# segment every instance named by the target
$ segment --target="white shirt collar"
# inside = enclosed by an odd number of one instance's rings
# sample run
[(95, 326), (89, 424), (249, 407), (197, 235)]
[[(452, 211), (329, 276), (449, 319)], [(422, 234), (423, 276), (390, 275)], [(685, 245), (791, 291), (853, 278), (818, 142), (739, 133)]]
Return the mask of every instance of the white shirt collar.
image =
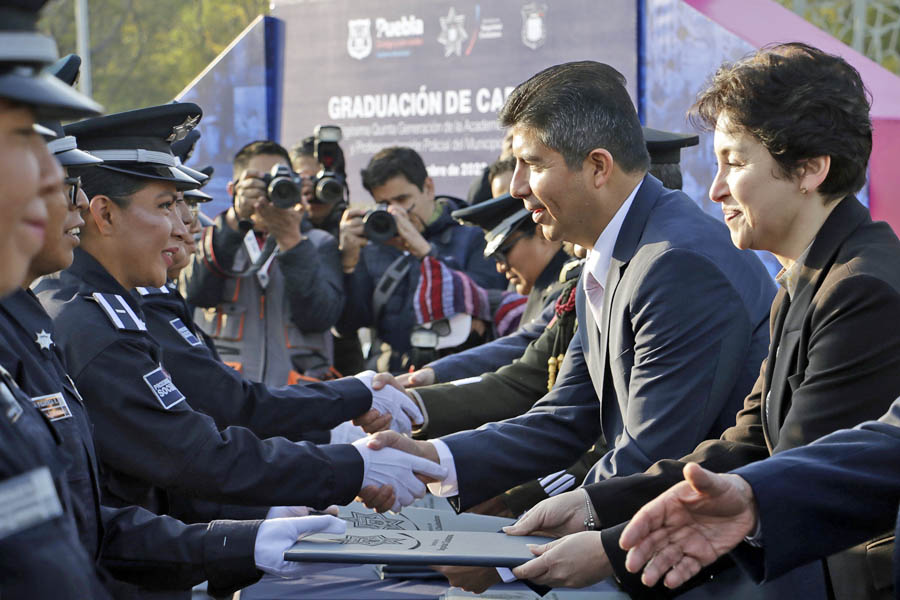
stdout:
[(605, 286), (608, 272), (615, 245), (625, 218), (644, 179), (641, 179), (621, 206), (600, 235), (594, 245), (586, 262), (586, 268), (600, 284)]

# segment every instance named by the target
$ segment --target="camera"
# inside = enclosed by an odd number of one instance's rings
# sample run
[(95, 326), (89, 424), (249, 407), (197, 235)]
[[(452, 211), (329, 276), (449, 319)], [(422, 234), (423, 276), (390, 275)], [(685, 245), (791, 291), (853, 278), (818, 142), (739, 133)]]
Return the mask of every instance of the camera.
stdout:
[(291, 168), (283, 164), (278, 164), (273, 167), (271, 171), (263, 176), (262, 180), (266, 186), (267, 197), (276, 207), (284, 209), (290, 208), (301, 202), (301, 185), (300, 178), (293, 172)]
[(317, 125), (314, 131), (314, 155), (317, 161), (322, 165), (322, 169), (318, 172), (313, 180), (314, 192), (312, 202), (323, 204), (336, 204), (344, 199), (346, 188), (346, 179), (344, 173), (344, 160), (343, 153), (338, 143), (342, 138), (342, 132), (339, 126), (333, 125)]
[(382, 243), (399, 235), (395, 219), (387, 210), (389, 204), (385, 203), (379, 203), (373, 208), (367, 211), (363, 218), (364, 232), (364, 236), (371, 241)]

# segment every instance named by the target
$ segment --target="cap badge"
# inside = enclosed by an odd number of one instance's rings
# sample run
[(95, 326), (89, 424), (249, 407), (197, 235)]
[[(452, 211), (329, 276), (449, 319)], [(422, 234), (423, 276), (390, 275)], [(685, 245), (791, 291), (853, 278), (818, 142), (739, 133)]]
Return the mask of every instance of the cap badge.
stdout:
[(170, 143), (184, 139), (187, 135), (197, 124), (199, 121), (200, 117), (199, 115), (195, 117), (188, 116), (182, 124), (174, 126), (172, 133), (169, 137), (165, 140)]

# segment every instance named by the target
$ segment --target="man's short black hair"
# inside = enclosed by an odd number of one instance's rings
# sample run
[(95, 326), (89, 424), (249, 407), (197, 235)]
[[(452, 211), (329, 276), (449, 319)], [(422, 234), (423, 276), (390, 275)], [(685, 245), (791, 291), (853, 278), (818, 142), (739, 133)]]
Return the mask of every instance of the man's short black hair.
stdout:
[(495, 177), (506, 172), (514, 172), (517, 160), (513, 157), (509, 157), (504, 159), (499, 159), (490, 165), (488, 173), (488, 181), (492, 182)]
[(389, 147), (381, 150), (372, 157), (366, 168), (361, 170), (362, 181), (365, 189), (371, 193), (373, 189), (382, 185), (392, 178), (401, 175), (420, 190), (424, 190), (424, 184), (428, 174), (424, 162), (419, 154), (411, 148), (405, 147)]
[(290, 158), (293, 160), (300, 157), (315, 157), (315, 136), (308, 136), (290, 149)]
[(543, 145), (562, 154), (569, 169), (579, 168), (592, 149), (605, 148), (624, 172), (646, 172), (650, 162), (637, 113), (625, 87), (625, 78), (615, 69), (607, 64), (591, 61), (580, 61), (557, 65), (543, 70), (515, 88), (498, 116), (503, 127), (523, 126), (533, 130)]
[(872, 146), (872, 132), (869, 95), (857, 70), (842, 58), (803, 43), (787, 43), (763, 48), (742, 60), (721, 66), (715, 74), (709, 87), (703, 91), (689, 113), (691, 119), (713, 130), (721, 114), (726, 114), (733, 129), (749, 133), (762, 144), (778, 164), (781, 178), (793, 178), (805, 160), (827, 154), (831, 159), (830, 170), (818, 190), (825, 198), (837, 199), (859, 190), (866, 181), (866, 169)]
[(247, 144), (240, 149), (236, 154), (233, 160), (233, 172), (236, 179), (247, 167), (252, 158), (263, 155), (270, 156), (278, 156), (284, 159), (285, 163), (290, 166), (292, 163), (291, 158), (285, 148), (275, 142), (267, 140), (258, 140)]

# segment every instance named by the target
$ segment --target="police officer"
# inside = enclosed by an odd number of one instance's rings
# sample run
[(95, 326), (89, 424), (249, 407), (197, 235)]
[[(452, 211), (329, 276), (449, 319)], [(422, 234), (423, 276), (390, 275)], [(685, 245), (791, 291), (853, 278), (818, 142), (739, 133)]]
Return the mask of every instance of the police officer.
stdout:
[[(425, 492), (407, 470), (384, 466), (389, 456), (375, 454), (362, 447), (295, 444), (281, 437), (261, 440), (246, 429), (232, 426), (220, 431), (211, 418), (192, 408), (193, 399), (185, 396), (162, 365), (162, 349), (146, 331), (145, 315), (128, 290), (139, 286), (162, 287), (180, 246), (176, 237), (186, 231), (174, 210), (177, 188), (197, 186), (176, 167), (168, 144), (198, 121), (202, 112), (195, 104), (167, 104), (67, 125), (66, 133), (83, 135), (78, 142), (106, 163), (81, 175), (90, 202), (73, 265), (59, 276), (58, 282), (42, 281), (37, 293), (53, 319), (69, 371), (84, 398), (93, 423), (99, 458), (104, 468), (103, 495), (111, 503), (140, 505), (156, 512), (167, 512), (167, 489), (221, 502), (254, 505), (306, 505), (318, 508), (350, 501), (364, 485), (389, 480), (405, 500)], [(435, 474), (428, 464), (418, 463), (413, 468)]]
[(461, 222), (481, 227), (485, 238), (485, 256), (494, 258), (498, 271), (504, 274), (515, 292), (529, 296), (520, 323), (527, 323), (539, 316), (542, 311), (555, 301), (561, 290), (560, 271), (570, 257), (562, 250), (562, 241), (547, 241), (538, 231), (529, 211), (524, 208), (521, 201), (506, 193), (496, 198), (484, 201), (473, 206), (457, 210), (452, 213), (453, 218)]
[[(341, 526), (331, 519), (280, 519), (268, 521), (238, 522), (233, 521), (187, 526), (170, 517), (159, 517), (137, 507), (114, 508), (101, 506), (97, 462), (89, 422), (82, 399), (66, 371), (59, 348), (55, 343), (52, 322), (31, 290), (21, 289), (0, 302), (0, 333), (9, 343), (0, 352), (0, 363), (15, 375), (18, 383), (63, 441), (69, 463), (68, 478), (75, 499), (74, 512), (79, 535), (85, 549), (117, 578), (153, 587), (188, 590), (194, 584), (209, 578), (211, 589), (230, 591), (259, 579), (258, 568), (269, 572), (284, 573), (288, 567), (280, 560), (269, 560), (265, 552), (273, 546), (265, 541), (274, 534), (283, 537), (282, 551), (290, 545), (291, 536), (301, 532)], [(43, 196), (48, 214), (45, 242), (29, 268), (29, 280), (71, 265), (73, 248), (78, 244), (78, 228), (84, 224), (79, 212), (87, 206), (87, 199), (80, 189), (78, 177), (67, 177), (65, 194), (53, 189)], [(77, 149), (75, 138), (67, 135), (47, 144), (67, 170), (93, 165), (101, 161)], [(121, 597), (131, 591), (110, 580), (109, 585)], [(50, 125), (53, 130), (62, 131), (58, 122)]]

